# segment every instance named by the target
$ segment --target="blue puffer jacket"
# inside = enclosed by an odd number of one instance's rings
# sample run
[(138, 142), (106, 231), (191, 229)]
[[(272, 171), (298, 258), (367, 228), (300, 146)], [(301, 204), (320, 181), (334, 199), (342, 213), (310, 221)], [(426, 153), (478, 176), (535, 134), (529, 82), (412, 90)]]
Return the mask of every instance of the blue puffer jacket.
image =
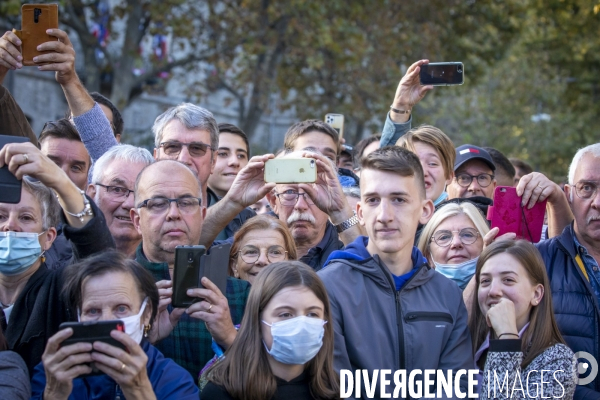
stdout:
[[(558, 326), (569, 347), (575, 352), (584, 351), (589, 353), (599, 360), (600, 309), (592, 288), (589, 282), (579, 267), (576, 261), (578, 254), (574, 241), (573, 224), (564, 229), (561, 235), (539, 243), (536, 246), (540, 252), (545, 263), (550, 282), (554, 311)], [(600, 399), (600, 377), (596, 377), (593, 382), (585, 386), (577, 386), (574, 399)]]
[[(199, 390), (190, 374), (172, 360), (163, 356), (161, 352), (144, 340), (140, 344), (148, 357), (147, 368), (147, 374), (157, 399), (164, 400), (199, 400)], [(114, 380), (106, 375), (101, 375), (83, 378), (73, 379), (73, 389), (68, 400), (103, 400), (124, 399), (122, 392)], [(31, 383), (32, 389), (32, 395), (31, 400), (43, 399), (43, 394), (46, 383), (46, 378), (43, 364), (39, 363), (36, 367)]]

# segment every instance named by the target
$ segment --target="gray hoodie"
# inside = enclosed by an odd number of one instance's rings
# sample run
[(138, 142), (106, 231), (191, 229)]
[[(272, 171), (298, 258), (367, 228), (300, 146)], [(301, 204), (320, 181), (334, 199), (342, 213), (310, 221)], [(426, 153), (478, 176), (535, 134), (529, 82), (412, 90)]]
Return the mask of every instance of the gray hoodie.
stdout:
[[(471, 339), (467, 323), (467, 313), (462, 297), (462, 292), (455, 283), (429, 267), (418, 249), (413, 248), (413, 262), (416, 272), (404, 285), (400, 291), (396, 291), (392, 275), (377, 255), (371, 257), (366, 248), (367, 238), (360, 237), (343, 251), (334, 252), (330, 257), (330, 263), (318, 273), (325, 284), (330, 298), (335, 335), (334, 364), (336, 370), (347, 369), (367, 369), (371, 374), (374, 369), (391, 369), (392, 373), (399, 369), (407, 369), (407, 375), (414, 369), (438, 369), (443, 370), (474, 369)], [(462, 375), (461, 388), (464, 393), (467, 389), (467, 375)], [(393, 392), (393, 380), (387, 391)], [(377, 397), (380, 392), (379, 386), (376, 391)]]

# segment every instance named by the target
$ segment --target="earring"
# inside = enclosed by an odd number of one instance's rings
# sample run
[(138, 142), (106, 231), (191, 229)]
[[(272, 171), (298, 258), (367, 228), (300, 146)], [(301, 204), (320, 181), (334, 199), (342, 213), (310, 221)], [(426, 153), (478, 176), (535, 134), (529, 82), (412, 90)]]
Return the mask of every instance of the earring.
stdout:
[(234, 276), (235, 278), (239, 278), (239, 274), (236, 268), (235, 270), (234, 268), (233, 273), (234, 271)]
[(148, 337), (148, 333), (151, 328), (151, 326), (149, 323), (148, 325), (144, 325), (144, 337), (146, 338)]

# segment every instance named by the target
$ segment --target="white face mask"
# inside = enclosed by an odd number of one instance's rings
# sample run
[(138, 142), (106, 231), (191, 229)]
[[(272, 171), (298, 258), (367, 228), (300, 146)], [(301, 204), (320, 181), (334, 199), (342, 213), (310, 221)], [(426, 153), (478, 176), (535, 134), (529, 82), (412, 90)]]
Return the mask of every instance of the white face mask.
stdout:
[(140, 344), (143, 337), (144, 326), (141, 322), (142, 315), (144, 313), (148, 298), (146, 297), (143, 302), (138, 313), (138, 314), (123, 318), (119, 319), (124, 323), (125, 331), (136, 343)]
[[(145, 310), (147, 304), (148, 298), (146, 297), (143, 301), (138, 314), (123, 318), (119, 318), (124, 323), (125, 331), (136, 343), (140, 344), (143, 336), (144, 328), (143, 324), (141, 322), (141, 318)], [(81, 322), (80, 310), (78, 308), (78, 321)]]

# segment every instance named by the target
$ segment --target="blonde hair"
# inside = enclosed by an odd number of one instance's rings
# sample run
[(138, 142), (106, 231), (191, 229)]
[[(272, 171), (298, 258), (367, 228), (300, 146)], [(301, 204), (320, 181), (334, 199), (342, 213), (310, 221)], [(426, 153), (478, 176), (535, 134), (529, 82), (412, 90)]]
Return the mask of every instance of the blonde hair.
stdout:
[(421, 142), (434, 148), (440, 156), (440, 160), (445, 173), (445, 178), (450, 179), (453, 175), (456, 156), (455, 146), (449, 137), (443, 132), (440, 129), (430, 125), (423, 125), (411, 130), (400, 138), (396, 143), (397, 146), (403, 147), (415, 153), (416, 153), (414, 142)]
[(430, 248), (431, 238), (437, 228), (442, 222), (448, 218), (460, 215), (466, 215), (471, 221), (481, 236), (483, 238), (490, 230), (484, 217), (476, 206), (469, 202), (463, 202), (459, 204), (453, 203), (445, 205), (435, 212), (430, 220), (425, 226), (422, 232), (417, 245), (419, 249), (428, 260), (430, 259)]

